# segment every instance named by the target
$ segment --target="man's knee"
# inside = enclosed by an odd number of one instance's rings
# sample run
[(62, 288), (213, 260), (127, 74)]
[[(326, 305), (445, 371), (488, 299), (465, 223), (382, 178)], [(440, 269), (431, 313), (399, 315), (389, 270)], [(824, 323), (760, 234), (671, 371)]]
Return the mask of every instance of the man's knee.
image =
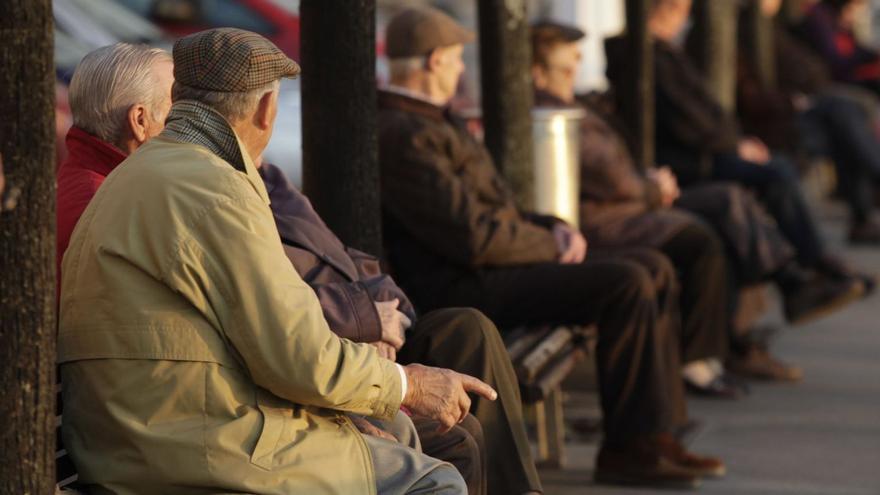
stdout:
[(499, 343), (503, 344), (495, 324), (479, 310), (472, 308), (446, 308), (430, 312), (421, 318), (420, 324), (428, 325), (435, 341), (448, 338), (463, 348), (473, 349), (490, 348)]
[(614, 298), (613, 302), (620, 304), (624, 308), (633, 306), (630, 305), (648, 302), (654, 304), (657, 292), (654, 280), (649, 270), (639, 262), (631, 261), (624, 261), (618, 264), (614, 286), (609, 286), (609, 290), (617, 292), (620, 296)]
[(439, 465), (428, 474), (406, 493), (410, 494), (455, 495), (468, 495), (468, 490), (467, 485), (463, 477), (454, 466), (445, 463)]

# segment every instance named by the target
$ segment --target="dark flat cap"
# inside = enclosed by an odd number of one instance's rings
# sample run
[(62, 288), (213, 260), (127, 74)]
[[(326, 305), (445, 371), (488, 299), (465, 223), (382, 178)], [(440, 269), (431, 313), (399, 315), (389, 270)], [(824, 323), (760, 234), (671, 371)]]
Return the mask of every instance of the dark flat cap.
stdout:
[(538, 36), (551, 38), (562, 41), (569, 42), (574, 42), (582, 39), (587, 35), (584, 31), (574, 26), (561, 23), (550, 20), (545, 19), (534, 22), (531, 26), (532, 36)]
[(396, 15), (390, 22), (386, 29), (386, 51), (389, 58), (405, 58), (426, 55), (436, 48), (472, 42), (475, 38), (474, 33), (460, 25), (450, 17), (437, 9), (429, 8), (409, 8)]
[(173, 48), (174, 76), (176, 81), (187, 86), (205, 90), (223, 92), (244, 92), (259, 88), (281, 78), (291, 78), (300, 74), (300, 67), (271, 42), (259, 34), (235, 28), (218, 28), (199, 32), (177, 40)]

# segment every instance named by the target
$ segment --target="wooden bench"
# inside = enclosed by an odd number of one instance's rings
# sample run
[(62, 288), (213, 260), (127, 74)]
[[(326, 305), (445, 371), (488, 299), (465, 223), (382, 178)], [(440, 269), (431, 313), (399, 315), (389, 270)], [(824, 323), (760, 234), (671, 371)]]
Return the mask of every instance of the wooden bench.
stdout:
[(538, 456), (537, 463), (543, 466), (561, 468), (566, 462), (564, 444), (565, 433), (562, 402), (561, 383), (573, 369), (577, 362), (584, 358), (591, 349), (596, 336), (596, 328), (592, 326), (587, 327), (549, 326), (542, 328), (519, 328), (509, 333), (505, 340), (520, 386), (523, 404), (534, 406), (538, 446)]
[(61, 389), (60, 370), (56, 375), (56, 418), (55, 422), (56, 440), (56, 494), (71, 495), (77, 494), (73, 486), (78, 478), (74, 465), (63, 444), (61, 433), (62, 417), (62, 396)]

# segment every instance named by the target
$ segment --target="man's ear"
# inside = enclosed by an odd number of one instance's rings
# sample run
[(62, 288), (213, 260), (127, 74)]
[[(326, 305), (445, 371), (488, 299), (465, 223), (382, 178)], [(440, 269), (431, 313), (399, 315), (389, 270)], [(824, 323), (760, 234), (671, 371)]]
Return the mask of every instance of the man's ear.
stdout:
[(276, 111), (277, 101), (279, 91), (275, 90), (276, 91), (270, 91), (262, 95), (257, 106), (257, 111), (255, 115), (255, 120), (254, 124), (259, 128), (264, 130), (272, 127)]
[(148, 117), (146, 107), (141, 104), (135, 104), (128, 109), (127, 116), (127, 121), (129, 129), (131, 133), (131, 137), (140, 144), (143, 144), (147, 139), (147, 121)]
[(442, 64), (443, 60), (442, 59), (443, 55), (441, 51), (435, 48), (425, 57), (425, 70), (432, 73), (436, 71)]
[(547, 80), (545, 76), (545, 72), (543, 68), (536, 64), (531, 66), (531, 73), (533, 85), (538, 89), (545, 89), (547, 85)]

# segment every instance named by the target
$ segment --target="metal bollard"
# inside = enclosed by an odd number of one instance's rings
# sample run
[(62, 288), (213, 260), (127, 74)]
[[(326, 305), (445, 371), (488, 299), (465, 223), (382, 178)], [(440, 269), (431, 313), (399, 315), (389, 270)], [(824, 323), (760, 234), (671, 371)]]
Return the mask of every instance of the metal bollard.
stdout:
[(579, 150), (579, 125), (586, 115), (582, 109), (572, 108), (537, 108), (532, 111), (533, 121), (534, 156), (534, 210), (539, 213), (554, 215), (577, 227), (579, 223), (579, 197), (580, 175)]

